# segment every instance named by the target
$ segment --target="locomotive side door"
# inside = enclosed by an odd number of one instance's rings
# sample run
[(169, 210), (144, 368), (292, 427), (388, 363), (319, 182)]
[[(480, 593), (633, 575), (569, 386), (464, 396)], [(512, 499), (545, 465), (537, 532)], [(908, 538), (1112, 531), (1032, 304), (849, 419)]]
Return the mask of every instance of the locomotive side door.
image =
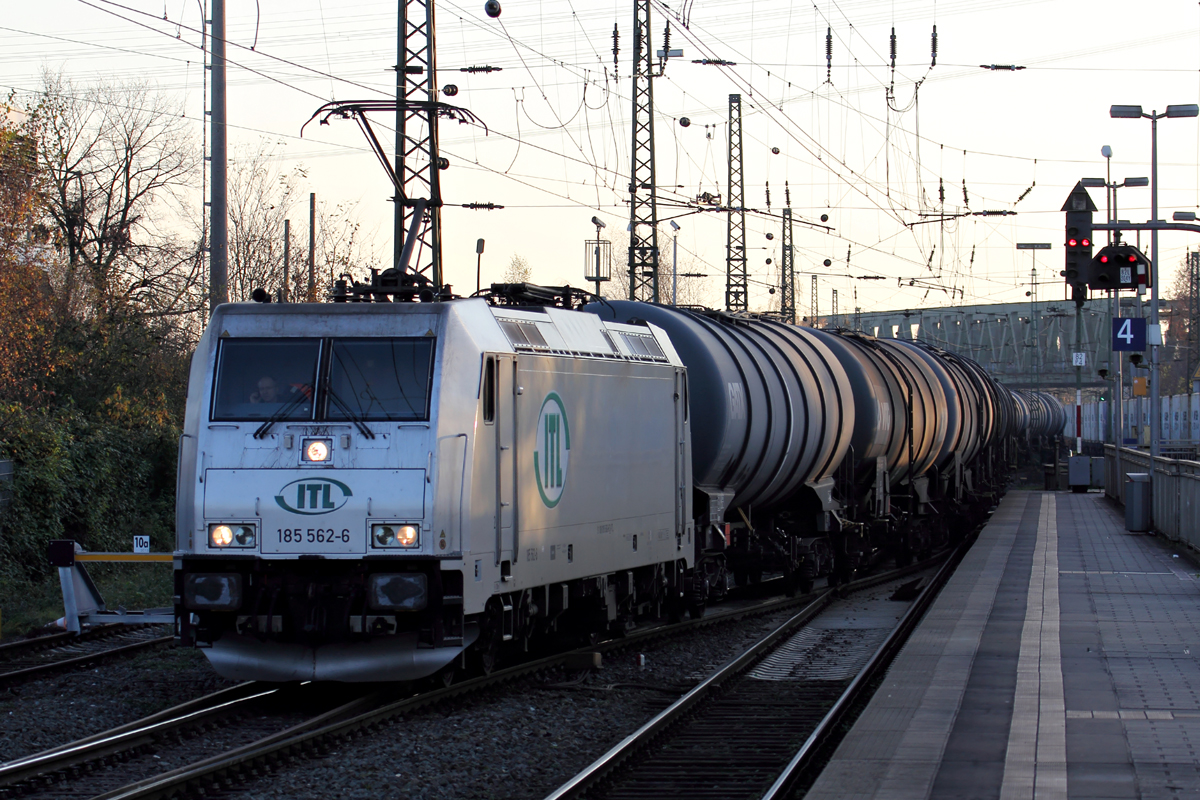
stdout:
[(496, 451), (496, 561), (502, 568), (501, 575), (511, 575), (511, 566), (514, 561), (515, 540), (516, 426), (516, 388), (515, 383), (516, 359), (513, 355), (497, 354), (496, 358), (496, 419), (495, 423)]

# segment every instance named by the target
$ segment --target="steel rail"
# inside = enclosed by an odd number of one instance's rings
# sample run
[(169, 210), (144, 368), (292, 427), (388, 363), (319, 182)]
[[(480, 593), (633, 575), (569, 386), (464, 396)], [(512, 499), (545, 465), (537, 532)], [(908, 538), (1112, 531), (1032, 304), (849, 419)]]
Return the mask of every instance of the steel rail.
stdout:
[[(812, 595), (796, 598), (778, 598), (674, 624), (645, 628), (605, 642), (525, 663), (417, 696), (380, 704), (386, 692), (378, 692), (355, 700), (258, 741), (98, 796), (95, 800), (129, 800), (171, 796), (219, 778), (230, 776), (257, 765), (320, 748), (323, 741), (344, 739), (362, 730), (379, 726), (391, 718), (531, 676), (542, 671), (566, 665), (570, 659), (582, 653), (624, 650), (656, 639), (680, 636), (691, 630), (772, 612), (807, 603), (806, 608), (833, 596), (835, 590), (827, 590), (815, 600)], [(109, 731), (12, 762), (11, 767), (34, 773), (39, 758), (43, 765), (51, 763), (56, 753), (65, 753), (66, 759), (79, 755), (78, 761), (94, 760), (83, 755), (90, 742), (99, 743), (91, 746), (125, 751), (172, 728), (188, 724), (187, 715), (208, 715), (205, 706), (231, 705), (242, 695), (261, 696), (262, 684), (242, 684)], [(840, 588), (865, 588), (927, 567), (931, 562), (924, 563), (866, 578)], [(71, 766), (65, 763), (53, 769), (42, 766), (40, 774)]]
[(345, 738), (365, 729), (380, 725), (391, 718), (528, 677), (539, 672), (564, 665), (574, 656), (584, 653), (622, 650), (655, 638), (677, 635), (697, 628), (776, 610), (803, 602), (803, 598), (790, 598), (783, 600), (774, 600), (693, 620), (632, 632), (623, 637), (511, 667), (457, 684), (394, 702), (348, 717), (349, 707), (341, 707), (319, 717), (242, 747), (98, 796), (92, 800), (145, 800), (178, 794), (193, 786), (248, 768), (254, 764), (290, 756), (303, 751), (317, 748), (322, 740)]
[(49, 661), (45, 663), (6, 672), (0, 673), (0, 688), (44, 674), (49, 674), (59, 670), (92, 663), (130, 652), (171, 643), (175, 637), (168, 635), (107, 649), (69, 658)]
[(831, 602), (836, 593), (829, 588), (803, 609), (742, 654), (735, 657), (660, 713), (629, 735), (581, 772), (547, 796), (545, 800), (559, 800), (580, 797), (615, 771), (620, 765), (640, 752), (668, 728), (680, 720), (699, 703), (713, 695), (715, 691), (757, 661), (761, 655), (774, 648), (778, 642), (796, 628), (812, 619)]
[(7, 660), (15, 654), (21, 654), (32, 651), (54, 647), (71, 639), (77, 635), (69, 632), (61, 632), (30, 638), (14, 640), (0, 645), (0, 659)]
[[(275, 691), (277, 687), (268, 689), (266, 684), (247, 682), (187, 702), (130, 723), (0, 765), (0, 789), (14, 787), (31, 780), (122, 753), (131, 752), (179, 728), (194, 726), (213, 716), (226, 713), (243, 702), (260, 698)], [(681, 629), (714, 624), (749, 615), (767, 613), (788, 601), (773, 600), (672, 626), (649, 628), (589, 649), (604, 651), (633, 646), (656, 637), (679, 634)], [(570, 654), (563, 654), (526, 666), (532, 669), (544, 669), (566, 659)], [(361, 709), (361, 699), (334, 709), (333, 716), (345, 715)], [(328, 721), (330, 715), (323, 715), (316, 723), (310, 721), (282, 732), (294, 736), (313, 724)], [(429, 699), (440, 700), (453, 692), (444, 692)], [(465, 683), (456, 688), (471, 689)], [(378, 695), (372, 695), (370, 702), (375, 702)]]
[(569, 781), (547, 796), (544, 800), (564, 800), (582, 797), (613, 775), (623, 764), (649, 747), (669, 729), (686, 718), (697, 705), (714, 697), (722, 686), (737, 678), (794, 631), (814, 618), (836, 597), (844, 593), (866, 589), (931, 567), (938, 559), (928, 559), (923, 562), (861, 579), (821, 593), (798, 613), (783, 623), (746, 651), (730, 660), (715, 673), (695, 687), (662, 712), (632, 733)]
[(973, 534), (954, 551), (904, 615), (900, 621), (809, 736), (767, 792), (763, 794), (761, 800), (781, 800), (788, 797), (800, 778), (813, 767), (815, 757), (837, 729), (850, 709), (864, 694), (873, 678), (887, 667), (911, 634), (977, 537)]
[(252, 682), (247, 682), (206, 695), (127, 724), (37, 753), (0, 764), (0, 788), (14, 786), (39, 777), (122, 753), (131, 751), (151, 742), (178, 728), (196, 725), (211, 717), (230, 710), (243, 703), (264, 697), (279, 691), (279, 687), (271, 687)]
[(79, 634), (67, 631), (56, 632), (50, 634), (15, 640), (0, 645), (0, 663), (20, 657), (26, 653), (55, 648), (63, 645), (106, 638), (136, 627), (144, 627), (143, 622), (132, 625), (116, 623), (106, 623)]

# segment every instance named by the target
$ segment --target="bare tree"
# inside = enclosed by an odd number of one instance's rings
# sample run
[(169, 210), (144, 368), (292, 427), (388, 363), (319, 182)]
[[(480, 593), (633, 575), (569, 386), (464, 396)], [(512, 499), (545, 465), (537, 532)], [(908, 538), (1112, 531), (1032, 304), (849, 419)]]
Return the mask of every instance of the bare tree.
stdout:
[(40, 167), (46, 182), (40, 198), (62, 257), (56, 288), (60, 312), (103, 313), (130, 306), (152, 313), (175, 313), (186, 309), (200, 276), (198, 246), (176, 233), (184, 214), (185, 195), (200, 160), (178, 107), (144, 83), (115, 84), (101, 83), (79, 89), (62, 76), (46, 73), (37, 103), (29, 109), (31, 129), (38, 142)]
[(532, 268), (524, 257), (518, 254), (514, 254), (511, 259), (505, 270), (504, 279), (505, 283), (523, 283), (532, 281)]
[[(334, 282), (343, 276), (362, 279), (373, 269), (380, 269), (384, 266), (377, 256), (373, 234), (364, 228), (357, 214), (357, 203), (337, 203), (330, 205), (318, 201), (315, 250), (316, 280), (317, 299), (326, 297), (332, 289)], [(304, 297), (307, 291), (307, 270), (293, 267), (293, 284), (299, 290), (295, 297)]]
[[(262, 143), (256, 150), (245, 151), (232, 161), (228, 173), (229, 239), (229, 292), (231, 301), (247, 301), (255, 287), (271, 291), (285, 284), (284, 265), (284, 222), (296, 206), (299, 180), (306, 176), (301, 167), (284, 173), (273, 160), (274, 150)], [(299, 255), (295, 247), (299, 242), (293, 241), (292, 253)]]
[(1192, 376), (1200, 362), (1200, 341), (1197, 337), (1197, 320), (1193, 315), (1200, 306), (1200, 287), (1195, 272), (1190, 265), (1190, 252), (1184, 258), (1168, 292), (1171, 303), (1169, 323), (1165, 332), (1165, 346), (1160, 353), (1162, 368), (1160, 379), (1163, 395), (1190, 392)]

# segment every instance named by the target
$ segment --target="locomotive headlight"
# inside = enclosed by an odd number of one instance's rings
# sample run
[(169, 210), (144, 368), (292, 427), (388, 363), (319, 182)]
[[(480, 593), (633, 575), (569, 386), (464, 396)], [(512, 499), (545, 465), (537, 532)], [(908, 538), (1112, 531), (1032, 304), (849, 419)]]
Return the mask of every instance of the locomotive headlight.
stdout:
[(220, 547), (225, 547), (230, 545), (233, 540), (233, 531), (230, 525), (218, 524), (209, 526), (209, 538), (211, 546)]
[(224, 523), (209, 524), (209, 546), (223, 548), (229, 547), (244, 548), (254, 547), (256, 543), (256, 528), (250, 524)]
[(373, 545), (377, 547), (393, 547), (409, 549), (417, 547), (419, 543), (419, 530), (417, 526), (390, 523), (372, 525), (372, 537)]
[(303, 461), (320, 463), (329, 461), (331, 456), (331, 440), (327, 439), (311, 439), (304, 442), (303, 453)]

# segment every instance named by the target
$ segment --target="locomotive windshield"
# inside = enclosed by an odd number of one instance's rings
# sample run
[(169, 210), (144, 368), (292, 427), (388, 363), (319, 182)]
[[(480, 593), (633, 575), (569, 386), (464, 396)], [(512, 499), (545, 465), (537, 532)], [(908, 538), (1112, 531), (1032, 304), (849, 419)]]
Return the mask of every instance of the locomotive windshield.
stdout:
[(319, 421), (407, 421), (428, 419), (429, 391), (432, 378), (434, 340), (427, 338), (300, 339), (226, 338), (219, 344), (211, 420), (218, 421), (290, 420)]
[(328, 387), (327, 420), (353, 419), (383, 421), (423, 420), (428, 418), (429, 387), (431, 383), (433, 339), (341, 339), (332, 341)]
[(218, 354), (212, 420), (263, 420), (273, 417), (280, 420), (312, 420), (320, 343), (319, 339), (249, 339), (222, 339)]

